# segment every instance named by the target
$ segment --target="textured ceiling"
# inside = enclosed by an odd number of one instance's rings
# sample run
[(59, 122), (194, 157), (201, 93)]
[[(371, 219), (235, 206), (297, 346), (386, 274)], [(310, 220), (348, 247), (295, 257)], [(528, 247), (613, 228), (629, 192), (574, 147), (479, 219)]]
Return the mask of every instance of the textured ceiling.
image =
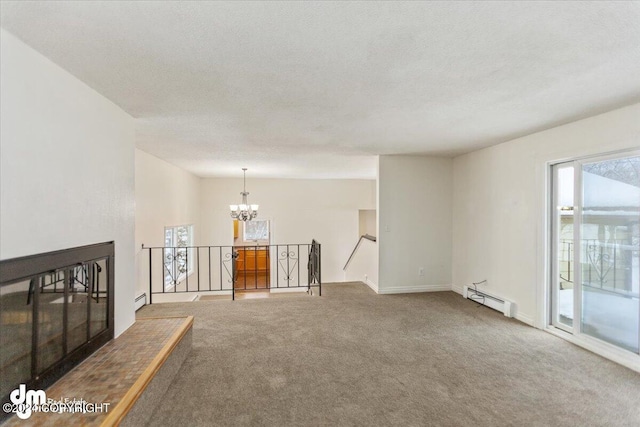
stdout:
[(640, 101), (640, 2), (429, 2), (425, 3), (339, 2), (229, 2), (86, 2), (1, 2), (2, 26), (120, 106), (137, 119), (137, 147), (202, 176), (241, 176), (240, 167), (249, 167), (249, 177), (374, 178), (376, 154), (417, 154), (454, 155)]

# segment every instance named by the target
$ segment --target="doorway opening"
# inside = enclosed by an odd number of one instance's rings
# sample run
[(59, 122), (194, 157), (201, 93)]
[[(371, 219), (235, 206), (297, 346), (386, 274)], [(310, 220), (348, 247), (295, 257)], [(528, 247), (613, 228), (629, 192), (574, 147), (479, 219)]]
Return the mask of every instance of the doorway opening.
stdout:
[(248, 221), (233, 220), (234, 242), (234, 258), (235, 260), (233, 281), (235, 290), (270, 290), (270, 231), (269, 220), (255, 220)]

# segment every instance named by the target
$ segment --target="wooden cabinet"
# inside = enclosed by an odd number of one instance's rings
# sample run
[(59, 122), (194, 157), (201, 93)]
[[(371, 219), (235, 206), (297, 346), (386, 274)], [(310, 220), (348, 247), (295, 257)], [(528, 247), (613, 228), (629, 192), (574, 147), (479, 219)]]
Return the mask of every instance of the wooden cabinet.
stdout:
[(238, 254), (236, 261), (237, 272), (241, 273), (257, 272), (261, 273), (269, 271), (269, 252), (267, 248), (254, 247), (242, 248), (237, 247), (235, 250)]
[(269, 268), (270, 264), (269, 255), (269, 251), (267, 247), (235, 247), (234, 249), (237, 254), (236, 262), (235, 281), (235, 289), (269, 289)]

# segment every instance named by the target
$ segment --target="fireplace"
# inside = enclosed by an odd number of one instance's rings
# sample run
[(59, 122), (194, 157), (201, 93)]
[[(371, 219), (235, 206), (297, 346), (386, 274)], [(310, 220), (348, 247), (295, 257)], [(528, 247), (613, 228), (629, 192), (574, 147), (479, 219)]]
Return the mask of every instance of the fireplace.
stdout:
[[(114, 242), (109, 242), (0, 261), (0, 367), (0, 395), (3, 403), (8, 402), (10, 393), (21, 384), (26, 384), (28, 389), (42, 389), (50, 385), (104, 344), (113, 338), (114, 324)], [(7, 415), (0, 411), (0, 420)]]

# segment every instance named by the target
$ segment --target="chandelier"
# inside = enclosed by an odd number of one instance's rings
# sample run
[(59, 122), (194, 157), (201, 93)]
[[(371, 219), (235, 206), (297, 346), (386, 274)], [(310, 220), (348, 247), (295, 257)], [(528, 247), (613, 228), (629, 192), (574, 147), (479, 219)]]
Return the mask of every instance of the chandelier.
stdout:
[(259, 205), (257, 204), (253, 204), (249, 205), (247, 201), (247, 197), (249, 194), (246, 190), (246, 172), (247, 168), (242, 168), (244, 177), (243, 178), (243, 192), (239, 193), (242, 195), (242, 203), (239, 205), (230, 205), (231, 215), (232, 219), (237, 219), (243, 221), (250, 221), (256, 217), (257, 217)]

